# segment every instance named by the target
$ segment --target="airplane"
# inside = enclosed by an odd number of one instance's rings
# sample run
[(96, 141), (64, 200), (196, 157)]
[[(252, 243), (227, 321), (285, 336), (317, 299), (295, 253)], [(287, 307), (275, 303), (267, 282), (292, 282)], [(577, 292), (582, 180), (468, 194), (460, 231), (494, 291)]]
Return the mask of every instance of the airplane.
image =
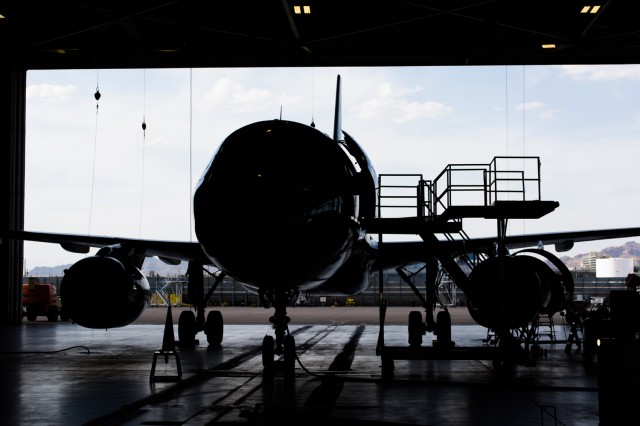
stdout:
[[(230, 276), (258, 295), (263, 303), (276, 309), (270, 318), (275, 336), (266, 335), (261, 345), (264, 369), (272, 368), (279, 355), (291, 369), (295, 358), (295, 340), (288, 328), (287, 308), (302, 293), (329, 296), (352, 295), (368, 289), (372, 271), (395, 269), (420, 261), (434, 268), (443, 267), (466, 296), (468, 308), (476, 322), (499, 333), (503, 341), (509, 342), (511, 329), (524, 326), (539, 312), (559, 312), (572, 300), (573, 283), (569, 271), (556, 256), (538, 247), (511, 253), (512, 248), (555, 243), (557, 251), (571, 249), (573, 242), (639, 236), (640, 228), (627, 228), (506, 236), (506, 222), (511, 217), (535, 218), (553, 211), (560, 203), (540, 200), (517, 203), (495, 201), (487, 210), (470, 214), (499, 220), (496, 238), (440, 239), (435, 234), (459, 231), (462, 224), (455, 215), (440, 218), (429, 215), (401, 218), (378, 218), (379, 177), (363, 148), (341, 126), (341, 80), (338, 74), (333, 134), (329, 136), (310, 125), (280, 119), (254, 122), (233, 132), (221, 143), (199, 181), (193, 197), (196, 242), (166, 241), (19, 231), (12, 231), (11, 238), (60, 244), (65, 250), (88, 254), (90, 246), (99, 248), (95, 255), (81, 259), (66, 271), (61, 284), (61, 297), (69, 317), (82, 327), (105, 329), (124, 326), (137, 320), (150, 301), (150, 286), (140, 270), (145, 258), (153, 255), (170, 264), (188, 261), (188, 294), (197, 311), (182, 311), (178, 324), (179, 341), (182, 345), (193, 343), (198, 332), (204, 331), (209, 345), (220, 345), (223, 338), (223, 319), (220, 311), (205, 312), (208, 299), (225, 276)], [(423, 304), (428, 315), (424, 323), (420, 313), (409, 317), (409, 341), (421, 340), (420, 334), (435, 330), (441, 340), (451, 332), (446, 309), (433, 318), (436, 303), (432, 286)], [(372, 236), (376, 234), (418, 234), (423, 241), (380, 242)], [(218, 269), (215, 282), (205, 296), (203, 275), (210, 264)], [(471, 275), (460, 266), (460, 253), (473, 253)], [(104, 290), (109, 289), (109, 298), (104, 297)]]

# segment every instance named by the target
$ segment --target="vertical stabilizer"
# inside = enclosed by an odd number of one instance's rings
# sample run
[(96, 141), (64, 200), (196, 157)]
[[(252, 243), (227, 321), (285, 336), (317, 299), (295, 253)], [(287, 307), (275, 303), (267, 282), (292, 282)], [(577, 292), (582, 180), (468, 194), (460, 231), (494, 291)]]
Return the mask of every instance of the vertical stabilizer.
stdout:
[(338, 141), (342, 140), (341, 112), (341, 79), (340, 75), (337, 76), (336, 99), (335, 107), (334, 126), (333, 137), (334, 141), (338, 142)]

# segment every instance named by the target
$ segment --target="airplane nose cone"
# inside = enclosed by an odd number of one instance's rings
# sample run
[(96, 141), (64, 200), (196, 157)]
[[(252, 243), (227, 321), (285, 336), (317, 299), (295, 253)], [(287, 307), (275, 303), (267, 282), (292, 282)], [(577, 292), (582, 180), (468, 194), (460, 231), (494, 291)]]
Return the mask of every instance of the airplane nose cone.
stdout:
[[(307, 282), (322, 282), (342, 264), (349, 253), (353, 239), (357, 235), (354, 218), (355, 202), (349, 188), (351, 171), (345, 155), (333, 140), (313, 128), (297, 123), (277, 121), (255, 123), (236, 131), (225, 140), (202, 179), (194, 198), (194, 212), (198, 239), (207, 253), (217, 265), (240, 281), (262, 285), (267, 280), (275, 281), (274, 275), (278, 275), (278, 285), (289, 286)], [(287, 271), (278, 268), (286, 262)]]

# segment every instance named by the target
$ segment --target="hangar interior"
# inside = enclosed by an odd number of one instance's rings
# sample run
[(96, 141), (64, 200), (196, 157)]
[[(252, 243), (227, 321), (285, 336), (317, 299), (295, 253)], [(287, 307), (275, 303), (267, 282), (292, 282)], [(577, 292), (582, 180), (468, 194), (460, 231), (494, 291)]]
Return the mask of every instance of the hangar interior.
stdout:
[(21, 320), (20, 287), (23, 252), (21, 242), (6, 238), (7, 231), (23, 229), (24, 207), (24, 151), (26, 70), (112, 68), (394, 66), (584, 64), (637, 64), (640, 39), (636, 18), (640, 6), (632, 2), (609, 0), (600, 3), (527, 0), (522, 2), (461, 0), (396, 2), (391, 0), (342, 2), (337, 0), (310, 1), (248, 2), (188, 0), (125, 2), (99, 2), (26, 0), (1, 4), (0, 43), (6, 54), (2, 64), (2, 122), (4, 174), (0, 190), (9, 207), (2, 212), (3, 243), (0, 247), (0, 265), (3, 287), (0, 297), (3, 324), (17, 324)]
[[(544, 0), (506, 1), (440, 0), (393, 1), (286, 0), (271, 2), (257, 1), (241, 2), (225, 0), (105, 1), (84, 2), (79, 0), (55, 1), (26, 0), (0, 3), (0, 43), (5, 53), (0, 69), (0, 91), (3, 176), (0, 189), (7, 206), (0, 214), (0, 283), (0, 304), (2, 325), (17, 325), (22, 322), (21, 289), (24, 243), (5, 237), (10, 230), (23, 230), (24, 222), (26, 73), (30, 70), (78, 69), (233, 67), (418, 66), (614, 64), (637, 64), (640, 45), (640, 31), (637, 20), (640, 4), (619, 0), (607, 0), (600, 3)], [(108, 420), (119, 425), (122, 419), (116, 416)], [(575, 382), (565, 381), (562, 386), (570, 389)], [(198, 358), (188, 358), (187, 363), (198, 364)], [(93, 334), (81, 338), (101, 340)], [(157, 401), (166, 401), (167, 391)], [(333, 381), (326, 386), (341, 386)], [(144, 403), (153, 404), (151, 396)], [(595, 385), (591, 374), (589, 385)]]

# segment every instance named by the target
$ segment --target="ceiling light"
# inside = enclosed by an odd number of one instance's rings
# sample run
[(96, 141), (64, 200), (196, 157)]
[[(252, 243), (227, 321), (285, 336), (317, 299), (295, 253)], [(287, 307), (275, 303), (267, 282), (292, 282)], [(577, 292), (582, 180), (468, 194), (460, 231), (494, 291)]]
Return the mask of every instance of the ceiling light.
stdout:
[(581, 14), (585, 14), (589, 13), (591, 14), (595, 14), (600, 10), (601, 6), (599, 5), (592, 6), (588, 5), (589, 6), (583, 6), (583, 7), (580, 12)]
[(295, 5), (293, 6), (294, 14), (299, 15), (304, 13), (305, 14), (311, 14), (311, 6), (309, 5), (305, 5), (301, 6), (299, 5)]
[(554, 49), (556, 48), (556, 44), (552, 43), (548, 43), (546, 44), (542, 44), (542, 48), (545, 49)]

